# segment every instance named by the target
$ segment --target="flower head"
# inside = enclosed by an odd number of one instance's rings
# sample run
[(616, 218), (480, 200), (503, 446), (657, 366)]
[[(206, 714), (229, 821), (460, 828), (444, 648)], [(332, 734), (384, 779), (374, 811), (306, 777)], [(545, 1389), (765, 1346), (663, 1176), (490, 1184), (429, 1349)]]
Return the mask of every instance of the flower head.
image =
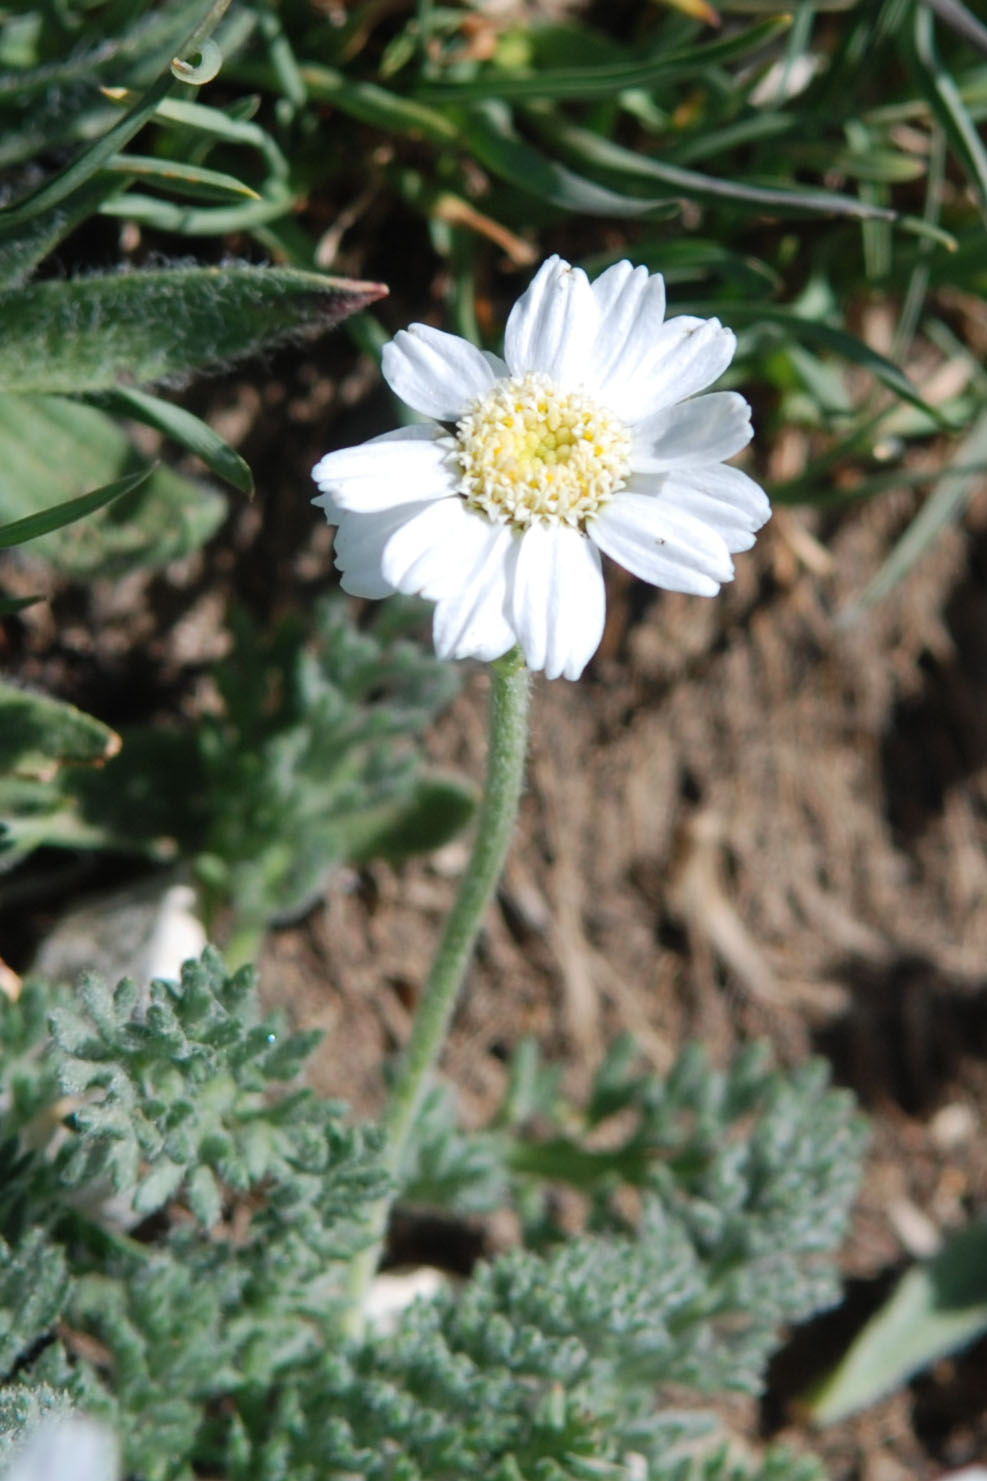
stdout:
[(750, 409), (739, 393), (706, 391), (732, 360), (736, 337), (718, 321), (682, 316), (665, 321), (664, 280), (624, 260), (590, 283), (584, 272), (555, 257), (545, 262), (508, 317), (503, 359), (424, 324), (399, 333), (383, 351), (383, 373), (396, 395), (429, 420), (324, 456), (313, 471), (327, 519), (339, 526), (334, 551), (345, 591), (374, 599), (398, 591), (434, 601), (434, 642), (440, 657), (494, 659), (519, 644), (530, 669), (577, 679), (600, 642), (606, 613), (601, 551), (647, 582), (672, 590), (712, 596), (733, 574), (731, 553), (748, 549), (771, 511), (764, 491), (746, 474), (723, 463), (751, 439)]

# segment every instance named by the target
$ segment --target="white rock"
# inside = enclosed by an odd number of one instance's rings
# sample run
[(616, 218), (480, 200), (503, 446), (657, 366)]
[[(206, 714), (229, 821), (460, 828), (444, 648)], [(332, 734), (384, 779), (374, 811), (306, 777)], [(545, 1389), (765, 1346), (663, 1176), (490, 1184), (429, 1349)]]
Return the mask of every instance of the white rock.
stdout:
[(113, 1434), (102, 1425), (83, 1417), (69, 1416), (44, 1421), (30, 1436), (1, 1473), (2, 1481), (116, 1481), (119, 1474), (118, 1448)]

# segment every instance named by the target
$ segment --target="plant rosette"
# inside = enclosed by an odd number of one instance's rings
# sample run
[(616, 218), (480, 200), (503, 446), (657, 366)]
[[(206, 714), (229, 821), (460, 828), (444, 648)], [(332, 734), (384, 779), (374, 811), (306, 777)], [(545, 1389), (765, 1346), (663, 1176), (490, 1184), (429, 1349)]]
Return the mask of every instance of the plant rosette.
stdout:
[(749, 549), (771, 510), (766, 494), (747, 474), (726, 464), (751, 438), (750, 405), (735, 391), (707, 391), (733, 360), (736, 336), (716, 320), (683, 315), (666, 320), (664, 279), (622, 260), (591, 283), (584, 272), (553, 256), (544, 263), (507, 320), (503, 358), (430, 326), (414, 324), (384, 347), (381, 369), (392, 390), (413, 410), (431, 419), (325, 455), (313, 471), (327, 520), (338, 527), (334, 555), (346, 592), (371, 599), (400, 592), (434, 601), (433, 639), (439, 657), (494, 660), (519, 645), (529, 669), (576, 680), (601, 642), (606, 612), (601, 552), (655, 587), (710, 597), (735, 574), (731, 554)]

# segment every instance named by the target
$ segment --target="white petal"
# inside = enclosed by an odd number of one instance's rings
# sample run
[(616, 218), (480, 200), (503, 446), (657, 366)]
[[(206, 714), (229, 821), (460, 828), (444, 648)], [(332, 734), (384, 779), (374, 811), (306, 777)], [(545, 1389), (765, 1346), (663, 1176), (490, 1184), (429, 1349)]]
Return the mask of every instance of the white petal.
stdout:
[(478, 526), (485, 526), (483, 540), (477, 542), (472, 567), (461, 566), (458, 588), (436, 604), (433, 623), (433, 642), (440, 658), (475, 658), (489, 662), (510, 650), (518, 640), (506, 614), (508, 571), (513, 563), (516, 540), (509, 527), (492, 525), (474, 515)]
[(447, 497), (455, 489), (455, 477), (447, 462), (448, 450), (436, 440), (443, 436), (442, 429), (435, 427), (421, 430), (430, 435), (415, 437), (385, 437), (326, 454), (313, 470), (313, 478), (338, 511), (371, 512), (400, 504)]
[(314, 497), (311, 502), (323, 510), (328, 524), (337, 525), (341, 523), (343, 512), (337, 505), (329, 493), (323, 493)]
[[(660, 274), (651, 275), (645, 266), (634, 266), (625, 259), (614, 264), (599, 275), (591, 286), (605, 322), (622, 322), (629, 331), (644, 302), (649, 283), (654, 283), (659, 293), (664, 297), (664, 285)], [(658, 318), (664, 317), (662, 308)]]
[(644, 323), (628, 345), (625, 363), (605, 389), (600, 391), (601, 398), (626, 422), (633, 425), (662, 408), (684, 400), (707, 387), (721, 375), (732, 359), (736, 345), (735, 335), (714, 319), (704, 320), (690, 316), (681, 316), (667, 321), (655, 331)]
[(491, 530), (495, 528), (485, 517), (469, 509), (459, 496), (426, 505), (396, 529), (386, 543), (381, 560), (381, 573), (394, 589), (410, 595), (419, 595), (434, 601), (449, 597), (469, 584), (472, 572), (482, 565), (489, 548)]
[(610, 268), (594, 281), (592, 289), (600, 310), (600, 325), (592, 355), (592, 363), (586, 382), (614, 411), (621, 412), (620, 402), (626, 386), (631, 386), (646, 369), (652, 355), (655, 337), (661, 327), (665, 310), (665, 287), (660, 275), (650, 275), (645, 267), (632, 268), (629, 262), (621, 262)]
[(737, 392), (713, 392), (662, 410), (647, 418), (636, 426), (631, 462), (633, 471), (659, 472), (685, 465), (707, 465), (731, 457), (749, 442), (752, 435), (750, 406)]
[(722, 582), (733, 578), (733, 566), (723, 537), (698, 520), (652, 496), (622, 491), (587, 527), (591, 539), (609, 556), (641, 579), (666, 589), (706, 595), (714, 595)]
[(493, 372), (495, 380), (508, 377), (510, 373), (508, 366), (505, 360), (493, 352), (486, 350), (480, 351)]
[(771, 509), (767, 495), (754, 480), (737, 468), (714, 464), (709, 467), (676, 471), (661, 482), (661, 499), (674, 507), (701, 520), (721, 535), (731, 552), (745, 551), (753, 545), (756, 533), (770, 517)]
[[(442, 431), (433, 425), (416, 424), (395, 429), (368, 439), (369, 444), (387, 441), (435, 441)], [(313, 498), (311, 502), (322, 509), (329, 524), (336, 525), (341, 524), (342, 508), (337, 505), (330, 492), (323, 492)], [(313, 478), (319, 483), (321, 471), (325, 458), (312, 471)]]
[(506, 326), (504, 349), (505, 358), (512, 374), (520, 375), (530, 371), (546, 373), (563, 388), (574, 387), (585, 379), (591, 349), (599, 323), (599, 309), (586, 275), (556, 256), (549, 259), (542, 265), (529, 287), (512, 309)]
[(382, 356), (382, 373), (392, 389), (408, 406), (441, 422), (455, 422), (475, 398), (490, 388), (497, 376), (490, 357), (462, 338), (421, 324), (414, 324), (406, 331), (400, 331), (384, 348)]
[(547, 526), (535, 522), (521, 535), (510, 602), (511, 618), (527, 663), (532, 670), (544, 670), (548, 678), (578, 678), (599, 645), (603, 632), (605, 613), (605, 593), (599, 554), (591, 542), (578, 531), (565, 526)]
[(436, 426), (431, 422), (426, 423), (413, 423), (405, 426), (401, 426), (367, 439), (367, 444), (362, 445), (389, 442), (434, 441), (446, 435), (444, 429)]
[(339, 526), (334, 540), (333, 553), (336, 567), (342, 574), (341, 583), (343, 590), (354, 596), (377, 599), (394, 593), (396, 587), (384, 577), (382, 567), (383, 551), (394, 532), (421, 511), (432, 506), (425, 504), (401, 505), (370, 514), (339, 514)]

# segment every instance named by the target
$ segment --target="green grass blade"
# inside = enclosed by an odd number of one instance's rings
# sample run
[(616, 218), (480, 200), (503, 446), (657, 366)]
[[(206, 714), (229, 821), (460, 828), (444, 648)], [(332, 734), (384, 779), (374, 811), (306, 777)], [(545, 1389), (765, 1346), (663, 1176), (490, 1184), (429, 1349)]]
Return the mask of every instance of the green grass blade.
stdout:
[(900, 538), (875, 576), (858, 597), (840, 616), (841, 625), (850, 626), (868, 609), (886, 597), (901, 581), (932, 545), (946, 526), (960, 518), (983, 476), (978, 467), (987, 461), (987, 412), (983, 412), (958, 449), (953, 466), (941, 477), (924, 505)]
[(331, 103), (341, 111), (358, 120), (389, 132), (425, 139), (435, 143), (450, 143), (456, 140), (458, 133), (455, 125), (440, 111), (429, 107), (419, 100), (406, 98), (375, 84), (349, 81), (339, 71), (316, 65), (305, 65), (300, 70), (311, 99), (316, 102)]
[[(927, 297), (929, 282), (929, 263), (932, 244), (929, 238), (921, 238), (919, 243), (917, 260), (911, 268), (893, 339), (891, 358), (900, 363), (906, 358), (919, 324)], [(923, 220), (933, 227), (937, 225), (942, 208), (946, 158), (945, 137), (942, 129), (934, 124), (930, 135)]]
[(659, 83), (693, 76), (745, 56), (765, 45), (790, 26), (786, 16), (765, 20), (737, 36), (678, 52), (660, 53), (644, 62), (563, 69), (548, 68), (521, 75), (494, 71), (471, 82), (432, 83), (416, 90), (415, 98), (429, 103), (544, 100), (582, 100), (614, 97), (625, 91), (643, 88), (652, 89)]
[[(174, 125), (191, 131), (200, 137), (215, 139), (222, 142), (254, 148), (264, 157), (273, 174), (282, 179), (290, 173), (288, 163), (273, 137), (262, 127), (250, 120), (231, 117), (220, 109), (200, 103), (166, 97), (157, 105), (153, 116), (155, 121)], [(124, 88), (104, 89), (105, 94), (115, 102), (126, 104), (135, 102), (138, 95)]]
[[(66, 57), (23, 68), (14, 66), (0, 74), (0, 104), (15, 103), (21, 106), (39, 95), (58, 96), (64, 92), (92, 82), (110, 71), (133, 73), (136, 68), (145, 73), (152, 67), (156, 70), (188, 33), (189, 27), (198, 24), (205, 8), (201, 0), (184, 0), (160, 9), (141, 7), (146, 10), (138, 25), (129, 25), (121, 34), (109, 35), (95, 28), (84, 34), (81, 46)], [(8, 15), (11, 7), (4, 5), (4, 13)]]
[(387, 293), (383, 286), (286, 269), (234, 266), (225, 268), (180, 268), (34, 284), (0, 299), (5, 334), (0, 342), (0, 390), (72, 394), (112, 389), (119, 383), (173, 380), (238, 359), (285, 339), (317, 334)]
[(195, 454), (220, 478), (248, 496), (254, 494), (254, 479), (249, 465), (225, 440), (206, 423), (189, 411), (159, 397), (129, 388), (120, 388), (99, 398), (98, 404), (107, 410), (129, 416), (164, 433)]
[[(719, 280), (742, 292), (745, 297), (771, 300), (782, 290), (784, 280), (772, 267), (752, 254), (735, 251), (721, 242), (698, 236), (671, 237), (660, 227), (658, 231), (643, 233), (634, 244), (634, 260), (663, 275), (667, 284), (683, 284)], [(582, 265), (594, 275), (618, 260), (624, 254), (619, 251), (594, 255), (582, 259)]]
[(16, 598), (0, 595), (0, 616), (7, 616), (14, 615), (28, 608), (41, 602), (45, 599), (41, 593), (29, 596)]
[(184, 162), (149, 156), (122, 154), (111, 158), (104, 167), (107, 171), (132, 177), (135, 182), (157, 184), (180, 195), (224, 201), (230, 199), (257, 201), (261, 199), (257, 191), (227, 173)]
[[(171, 88), (174, 80), (170, 71), (166, 70), (116, 124), (87, 148), (66, 167), (25, 198), (0, 213), (0, 239), (29, 221), (60, 206), (89, 181), (116, 154), (133, 138), (153, 115), (157, 106)], [(204, 4), (201, 9), (203, 19), (208, 16), (212, 6)]]
[(797, 114), (777, 112), (760, 112), (719, 128), (703, 130), (694, 137), (688, 137), (671, 149), (670, 156), (678, 166), (690, 165), (710, 156), (723, 155), (730, 150), (785, 136), (790, 138), (799, 125)]
[(906, 1274), (891, 1297), (864, 1328), (837, 1367), (808, 1398), (808, 1411), (817, 1426), (836, 1423), (894, 1390), (915, 1373), (969, 1344), (987, 1330), (987, 1226), (977, 1223), (955, 1235), (935, 1258)]
[(251, 231), (268, 223), (282, 219), (294, 206), (297, 197), (289, 191), (279, 187), (256, 200), (228, 206), (195, 206), (167, 200), (135, 191), (122, 192), (106, 201), (100, 209), (102, 215), (131, 221), (150, 228), (191, 237), (224, 236), (234, 232)]
[(978, 196), (981, 211), (987, 218), (987, 153), (953, 79), (940, 60), (935, 45), (933, 16), (925, 4), (916, 4), (914, 21), (914, 63), (931, 110), (945, 132), (964, 167)]
[(943, 22), (983, 55), (987, 57), (987, 26), (983, 25), (959, 0), (925, 0), (930, 9), (934, 11)]
[(260, 35), (266, 44), (271, 64), (276, 76), (280, 95), (294, 111), (303, 108), (307, 101), (306, 85), (300, 71), (291, 41), (285, 31), (280, 14), (270, 0), (260, 0), (256, 5)]
[(493, 103), (475, 104), (463, 113), (462, 131), (464, 139), (479, 162), (497, 176), (524, 192), (563, 209), (595, 216), (632, 218), (646, 215), (655, 210), (673, 208), (676, 203), (667, 197), (649, 199), (620, 194), (580, 175), (544, 155), (521, 139), (514, 130), (507, 109)]
[(50, 533), (74, 522), (135, 490), (150, 477), (154, 467), (149, 467), (116, 480), (107, 485), (37, 513), (0, 526), (0, 549), (8, 549)]
[(681, 196), (700, 200), (727, 201), (740, 207), (755, 206), (798, 212), (835, 214), (849, 217), (894, 220), (897, 214), (891, 209), (872, 205), (856, 198), (825, 190), (752, 185), (705, 175), (638, 154), (546, 112), (531, 110), (531, 121), (538, 132), (566, 152), (566, 157), (582, 165), (607, 171), (611, 182), (639, 180), (661, 185)]
[(721, 316), (734, 326), (747, 324), (757, 326), (772, 325), (784, 330), (787, 336), (797, 342), (837, 355), (869, 371), (882, 384), (903, 400), (913, 405), (938, 424), (949, 426), (948, 421), (938, 409), (929, 405), (903, 371), (890, 360), (847, 331), (803, 316), (781, 306), (727, 300), (722, 302), (704, 302), (701, 307), (688, 310)]

